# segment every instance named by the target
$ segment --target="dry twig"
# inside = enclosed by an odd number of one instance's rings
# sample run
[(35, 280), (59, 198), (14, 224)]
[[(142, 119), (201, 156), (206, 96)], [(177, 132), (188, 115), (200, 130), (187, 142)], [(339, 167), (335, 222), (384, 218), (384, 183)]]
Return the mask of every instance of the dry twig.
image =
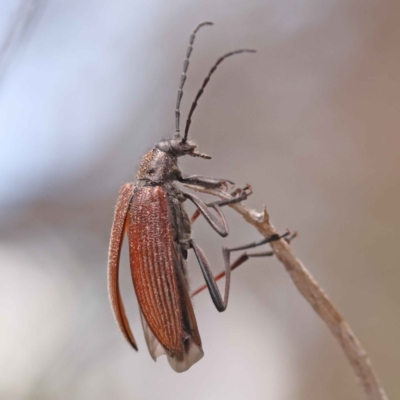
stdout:
[[(282, 262), (298, 290), (314, 309), (326, 324), (341, 346), (357, 377), (366, 394), (368, 400), (388, 400), (386, 393), (380, 384), (377, 376), (374, 371), (369, 357), (343, 316), (339, 313), (323, 290), (298, 258), (296, 258), (290, 246), (286, 241), (281, 239), (270, 243), (273, 250), (278, 259)], [(278, 233), (274, 226), (270, 223), (269, 217), (265, 205), (262, 213), (257, 212), (240, 203), (230, 205), (233, 209), (243, 216), (246, 221), (252, 225), (265, 237), (269, 237)], [(231, 195), (223, 190), (213, 190), (187, 185), (189, 187), (197, 191), (214, 195), (222, 199), (230, 199)]]

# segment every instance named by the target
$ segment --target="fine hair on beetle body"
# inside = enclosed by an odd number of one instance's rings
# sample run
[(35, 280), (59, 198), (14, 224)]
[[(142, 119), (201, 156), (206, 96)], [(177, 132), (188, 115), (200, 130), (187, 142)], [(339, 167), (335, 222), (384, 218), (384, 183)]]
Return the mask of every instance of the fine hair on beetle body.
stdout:
[[(171, 366), (177, 372), (184, 372), (203, 357), (203, 349), (189, 291), (186, 263), (188, 251), (193, 250), (202, 271), (206, 284), (194, 292), (192, 296), (207, 288), (217, 311), (225, 311), (228, 302), (231, 271), (252, 256), (270, 255), (270, 253), (244, 254), (231, 265), (230, 252), (252, 248), (280, 238), (276, 235), (258, 242), (235, 248), (223, 248), (224, 272), (215, 277), (203, 251), (193, 239), (191, 233), (191, 225), (200, 214), (222, 238), (228, 235), (228, 226), (220, 207), (245, 200), (251, 192), (250, 186), (233, 191), (231, 200), (216, 201), (206, 204), (198, 197), (179, 188), (176, 183), (212, 189), (226, 188), (232, 181), (196, 175), (184, 175), (178, 167), (178, 158), (184, 155), (208, 159), (212, 157), (197, 151), (196, 143), (187, 140), (193, 113), (211, 77), (221, 62), (231, 56), (242, 53), (254, 53), (252, 49), (242, 49), (230, 52), (219, 58), (207, 75), (190, 108), (183, 135), (180, 132), (180, 105), (196, 33), (202, 27), (213, 23), (205, 22), (198, 25), (190, 37), (178, 90), (175, 115), (175, 135), (171, 138), (163, 139), (145, 154), (140, 162), (134, 183), (127, 183), (121, 188), (116, 207), (110, 241), (108, 271), (108, 283), (111, 305), (120, 330), (133, 348), (138, 349), (126, 316), (120, 292), (118, 279), (120, 254), (124, 235), (128, 235), (130, 266), (146, 341), (150, 354), (154, 360), (162, 354), (166, 355)], [(190, 220), (182, 203), (189, 199), (198, 210)], [(224, 296), (220, 293), (216, 280), (226, 276)]]

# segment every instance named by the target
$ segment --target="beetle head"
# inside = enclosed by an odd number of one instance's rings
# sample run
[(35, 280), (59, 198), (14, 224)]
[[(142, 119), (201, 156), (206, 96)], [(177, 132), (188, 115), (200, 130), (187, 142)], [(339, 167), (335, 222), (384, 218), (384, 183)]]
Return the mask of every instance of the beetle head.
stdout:
[(194, 142), (188, 141), (183, 141), (181, 137), (175, 134), (175, 137), (171, 139), (167, 139), (160, 142), (155, 147), (159, 150), (177, 157), (187, 155), (195, 157), (199, 157), (207, 159), (211, 159), (211, 156), (201, 153), (196, 152), (195, 150), (197, 146)]

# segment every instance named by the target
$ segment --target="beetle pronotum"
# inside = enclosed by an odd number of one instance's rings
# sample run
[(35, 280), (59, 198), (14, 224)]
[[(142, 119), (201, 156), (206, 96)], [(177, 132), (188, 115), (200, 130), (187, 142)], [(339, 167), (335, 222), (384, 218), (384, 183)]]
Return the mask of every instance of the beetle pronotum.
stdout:
[[(233, 199), (229, 201), (218, 201), (206, 204), (195, 195), (182, 191), (173, 183), (177, 181), (189, 185), (201, 186), (207, 188), (219, 188), (233, 182), (222, 179), (215, 179), (197, 175), (183, 176), (178, 167), (176, 158), (185, 155), (207, 159), (212, 157), (196, 151), (196, 145), (187, 139), (193, 113), (202, 94), (212, 75), (220, 63), (228, 57), (245, 52), (251, 53), (255, 50), (243, 49), (230, 52), (219, 58), (210, 71), (197, 94), (188, 114), (184, 135), (180, 136), (180, 106), (193, 43), (197, 32), (202, 27), (213, 23), (205, 22), (197, 26), (190, 38), (178, 91), (175, 116), (176, 130), (174, 138), (162, 140), (142, 158), (136, 177), (135, 183), (127, 183), (121, 188), (115, 212), (109, 250), (108, 283), (111, 305), (120, 330), (133, 348), (137, 350), (137, 346), (126, 316), (119, 288), (118, 278), (120, 254), (124, 233), (128, 235), (130, 262), (133, 282), (139, 306), (145, 337), (149, 351), (154, 360), (165, 353), (172, 368), (178, 372), (185, 371), (202, 358), (203, 354), (202, 345), (189, 292), (186, 263), (188, 249), (193, 249), (205, 279), (206, 285), (195, 292), (194, 295), (207, 286), (212, 299), (218, 311), (225, 311), (228, 302), (230, 282), (230, 272), (252, 255), (246, 253), (230, 266), (230, 252), (254, 247), (279, 238), (278, 236), (264, 239), (260, 242), (232, 249), (223, 248), (225, 271), (215, 278), (203, 252), (191, 236), (191, 223), (182, 203), (188, 199), (192, 201), (214, 230), (223, 237), (228, 236), (228, 229), (221, 207), (228, 204), (242, 201), (251, 193), (250, 188), (235, 191)], [(226, 280), (223, 299), (215, 281), (225, 275)], [(270, 253), (258, 253), (253, 256), (270, 255)], [(210, 207), (216, 214), (210, 212)]]

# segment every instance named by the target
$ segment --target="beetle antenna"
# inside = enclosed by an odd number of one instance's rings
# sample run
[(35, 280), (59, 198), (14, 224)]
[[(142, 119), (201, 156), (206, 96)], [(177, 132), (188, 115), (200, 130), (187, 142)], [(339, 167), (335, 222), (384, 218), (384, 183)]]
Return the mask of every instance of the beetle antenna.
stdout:
[(181, 78), (177, 95), (175, 115), (176, 130), (175, 137), (178, 138), (180, 137), (180, 105), (183, 94), (183, 87), (185, 83), (187, 76), (186, 74), (189, 66), (189, 61), (193, 48), (193, 44), (197, 33), (200, 28), (207, 25), (213, 25), (213, 22), (202, 22), (195, 28), (193, 32), (190, 36), (189, 43), (186, 54), (186, 57), (184, 61), (182, 75), (181, 73)]
[(184, 136), (181, 142), (184, 143), (187, 141), (188, 133), (191, 123), (191, 118), (193, 113), (197, 106), (199, 98), (200, 98), (212, 75), (215, 71), (220, 63), (225, 59), (231, 56), (242, 53), (255, 53), (257, 50), (247, 49), (242, 49), (230, 52), (220, 57), (211, 69), (209, 73), (205, 79), (202, 86), (198, 92), (193, 103), (189, 112), (188, 117), (186, 123)]

